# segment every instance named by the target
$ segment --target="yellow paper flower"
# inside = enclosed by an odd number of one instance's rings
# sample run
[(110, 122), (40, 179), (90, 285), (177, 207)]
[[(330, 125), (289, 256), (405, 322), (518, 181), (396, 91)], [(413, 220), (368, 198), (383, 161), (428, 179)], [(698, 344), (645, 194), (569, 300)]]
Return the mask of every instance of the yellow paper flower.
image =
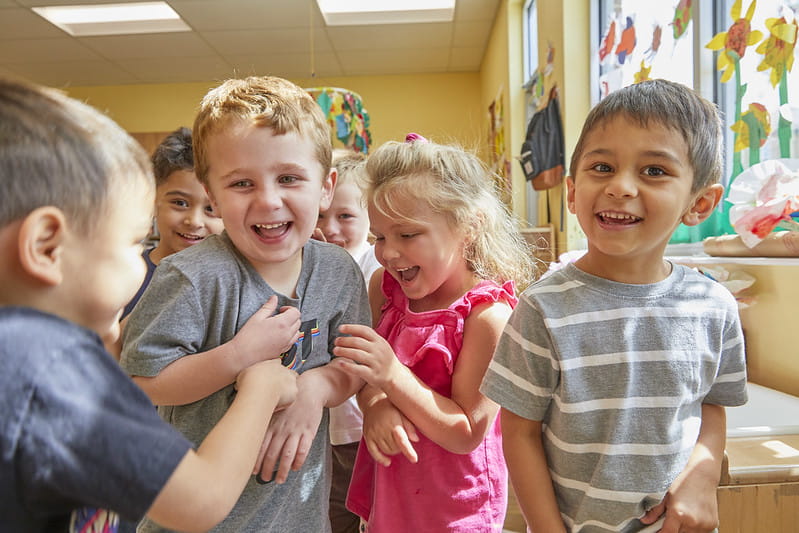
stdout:
[(650, 79), (649, 75), (652, 67), (651, 66), (647, 67), (643, 59), (640, 64), (640, 70), (634, 74), (634, 83), (639, 83)]
[(794, 59), (794, 52), (799, 28), (795, 19), (790, 22), (783, 18), (769, 18), (764, 22), (769, 32), (769, 36), (761, 42), (756, 51), (765, 57), (757, 68), (758, 72), (771, 68), (770, 79), (772, 86), (776, 88), (786, 71), (791, 72)]
[(752, 1), (745, 16), (741, 18), (741, 8), (742, 0), (736, 0), (730, 11), (730, 16), (734, 22), (727, 31), (716, 34), (710, 42), (706, 44), (706, 48), (716, 51), (720, 51), (717, 62), (717, 69), (723, 72), (720, 82), (726, 83), (731, 78), (734, 72), (735, 65), (744, 55), (747, 47), (756, 44), (762, 37), (762, 32), (755, 30), (751, 31), (751, 22), (756, 6), (756, 0)]
[(729, 128), (737, 134), (735, 140), (734, 151), (739, 152), (746, 148), (750, 148), (750, 122), (757, 125), (758, 133), (759, 146), (763, 146), (771, 132), (770, 116), (766, 108), (762, 104), (756, 103), (751, 103), (746, 112), (742, 113), (741, 118)]

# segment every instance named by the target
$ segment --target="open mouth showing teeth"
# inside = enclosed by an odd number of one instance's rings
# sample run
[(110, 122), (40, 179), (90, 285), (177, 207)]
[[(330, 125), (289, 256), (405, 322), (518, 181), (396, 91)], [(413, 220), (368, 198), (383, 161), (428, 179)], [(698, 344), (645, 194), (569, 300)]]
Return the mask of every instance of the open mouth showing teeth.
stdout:
[(203, 236), (188, 234), (177, 232), (177, 235), (184, 239), (193, 241), (196, 240), (201, 240), (204, 238)]
[(254, 230), (259, 236), (264, 237), (276, 237), (284, 233), (288, 229), (290, 222), (281, 222), (283, 223), (263, 224), (256, 224), (253, 226)]
[(601, 212), (596, 215), (600, 220), (602, 222), (606, 224), (627, 225), (636, 223), (642, 220), (642, 218), (634, 215), (614, 212)]
[(402, 281), (408, 282), (413, 280), (419, 272), (419, 266), (411, 267), (396, 270), (400, 277)]

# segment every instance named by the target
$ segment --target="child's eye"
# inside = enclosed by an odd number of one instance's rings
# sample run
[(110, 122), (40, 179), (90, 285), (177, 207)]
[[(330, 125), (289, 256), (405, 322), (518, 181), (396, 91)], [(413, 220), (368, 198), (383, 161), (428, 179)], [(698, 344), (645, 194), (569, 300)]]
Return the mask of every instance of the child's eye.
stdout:
[(213, 208), (214, 207), (210, 205), (206, 205), (205, 208), (204, 207), (206, 213), (212, 216), (217, 216)]
[(374, 238), (375, 238), (375, 242), (382, 241), (385, 239), (383, 236), (379, 236), (375, 235)]
[(608, 165), (603, 163), (599, 163), (590, 168), (595, 171), (604, 173), (611, 172), (612, 168)]
[(343, 213), (339, 215), (340, 220), (341, 219), (350, 219), (355, 218), (354, 215), (347, 213)]
[(251, 182), (248, 180), (240, 180), (233, 182), (230, 186), (234, 188), (245, 188), (250, 186)]
[(645, 175), (655, 177), (662, 176), (666, 175), (666, 171), (661, 168), (657, 167), (647, 167), (643, 170)]
[(418, 233), (404, 233), (400, 235), (403, 239), (407, 239), (412, 238), (418, 235)]
[(298, 177), (291, 175), (284, 175), (286, 176), (281, 176), (278, 178), (278, 182), (282, 184), (290, 184), (295, 182), (298, 181)]
[(170, 202), (170, 203), (178, 207), (184, 208), (188, 208), (189, 207), (189, 203), (185, 200), (181, 199), (175, 199)]

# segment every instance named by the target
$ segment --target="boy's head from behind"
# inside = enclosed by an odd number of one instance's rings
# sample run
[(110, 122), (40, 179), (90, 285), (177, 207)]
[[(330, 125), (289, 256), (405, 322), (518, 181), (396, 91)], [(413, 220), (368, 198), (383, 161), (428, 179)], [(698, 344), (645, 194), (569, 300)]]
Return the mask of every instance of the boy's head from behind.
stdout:
[(105, 336), (118, 334), (118, 315), (142, 282), (145, 268), (141, 256), (141, 241), (147, 234), (152, 213), (153, 187), (151, 165), (141, 146), (110, 119), (92, 108), (57, 91), (26, 83), (0, 79), (0, 244), (3, 258), (0, 262), (1, 304), (30, 306), (65, 318)]
[[(328, 208), (335, 183), (335, 174), (331, 169), (331, 133), (321, 109), (307, 92), (287, 80), (273, 77), (251, 77), (227, 80), (204, 97), (193, 127), (195, 171), (208, 192), (214, 208), (223, 221), (228, 235), (235, 246), (267, 281), (278, 271), (273, 268), (290, 260), (295, 267), (301, 263), (301, 251), (314, 231), (320, 210)], [(279, 268), (285, 272), (287, 264)]]
[(351, 254), (356, 253), (367, 243), (369, 232), (369, 221), (366, 202), (363, 192), (366, 178), (365, 169), (366, 154), (343, 149), (335, 149), (333, 155), (333, 166), (338, 174), (333, 198), (328, 208), (320, 213), (317, 225), (322, 231), (327, 241), (338, 245), (348, 250)]
[(201, 241), (208, 235), (221, 232), (224, 228), (222, 221), (214, 212), (207, 193), (195, 175), (191, 130), (182, 126), (166, 136), (153, 152), (152, 160), (156, 183), (155, 213), (159, 236), (157, 248), (151, 254), (151, 259), (156, 263), (162, 258), (182, 250)]

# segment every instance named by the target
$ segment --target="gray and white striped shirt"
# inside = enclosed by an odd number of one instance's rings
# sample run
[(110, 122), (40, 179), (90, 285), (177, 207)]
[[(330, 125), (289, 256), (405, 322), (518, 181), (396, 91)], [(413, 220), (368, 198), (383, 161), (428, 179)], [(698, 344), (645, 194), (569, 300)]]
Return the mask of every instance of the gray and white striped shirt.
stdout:
[(569, 531), (584, 533), (640, 531), (644, 527), (637, 519), (660, 500), (689, 459), (700, 429), (702, 403), (733, 406), (746, 403), (744, 341), (735, 300), (723, 286), (684, 266), (675, 265), (669, 278), (655, 284), (631, 285), (594, 277), (570, 265), (536, 283), (524, 292), (506, 327), (480, 390), (506, 409), (522, 417), (543, 422), (543, 442), (561, 513)]

